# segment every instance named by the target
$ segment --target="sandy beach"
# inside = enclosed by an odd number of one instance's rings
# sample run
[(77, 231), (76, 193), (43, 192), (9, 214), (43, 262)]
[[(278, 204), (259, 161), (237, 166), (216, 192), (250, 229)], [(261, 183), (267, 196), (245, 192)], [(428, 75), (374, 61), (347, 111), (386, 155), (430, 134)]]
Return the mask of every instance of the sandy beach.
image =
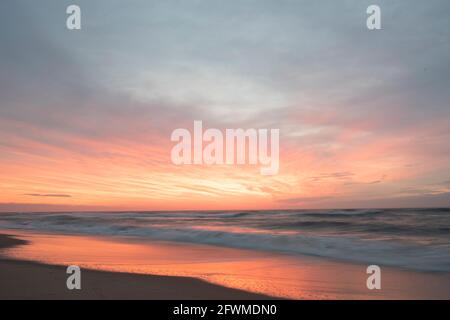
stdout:
[[(293, 299), (450, 299), (450, 276), (444, 273), (417, 272), (398, 268), (383, 267), (382, 290), (368, 290), (366, 286), (366, 266), (338, 261), (306, 256), (294, 256), (220, 247), (150, 241), (146, 242), (131, 238), (91, 237), (76, 235), (46, 234), (26, 231), (4, 230), (0, 238), (0, 299), (266, 299), (271, 297)], [(65, 266), (77, 264), (82, 268), (82, 290), (69, 291), (66, 287), (67, 276)]]
[[(4, 300), (11, 299), (203, 299), (267, 299), (268, 297), (243, 291), (223, 287), (192, 278), (168, 276), (156, 276), (89, 270), (82, 270), (82, 290), (69, 291), (65, 285), (67, 277), (64, 266), (47, 265), (28, 261), (21, 261), (5, 259), (0, 259), (0, 299)], [(0, 249), (25, 244), (26, 242), (4, 234), (0, 234)]]

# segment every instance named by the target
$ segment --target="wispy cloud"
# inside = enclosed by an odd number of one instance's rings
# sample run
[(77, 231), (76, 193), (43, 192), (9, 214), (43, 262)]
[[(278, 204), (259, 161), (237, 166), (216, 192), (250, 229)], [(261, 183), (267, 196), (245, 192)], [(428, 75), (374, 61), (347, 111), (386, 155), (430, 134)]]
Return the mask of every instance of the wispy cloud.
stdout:
[(349, 179), (355, 175), (354, 173), (350, 172), (334, 172), (332, 173), (324, 173), (317, 176), (310, 177), (310, 180), (313, 181), (318, 181), (330, 179), (346, 180)]
[[(338, 204), (340, 200), (359, 204), (365, 199), (390, 199), (386, 203), (393, 204), (404, 190), (419, 189), (428, 184), (435, 184), (445, 191), (448, 183), (442, 183), (450, 169), (450, 90), (450, 55), (448, 40), (450, 2), (446, 0), (379, 0), (385, 24), (380, 32), (369, 33), (365, 28), (365, 10), (371, 1), (286, 1), (282, 0), (252, 1), (136, 1), (132, 7), (119, 0), (77, 1), (87, 17), (80, 32), (67, 32), (62, 17), (66, 3), (46, 0), (44, 5), (30, 0), (0, 1), (0, 97), (0, 201), (5, 203), (50, 202), (60, 205), (150, 209), (236, 208)], [(170, 132), (177, 128), (191, 128), (193, 120), (200, 120), (209, 128), (281, 128), (280, 175), (264, 179), (250, 167), (175, 167), (170, 162)], [(55, 189), (58, 193), (29, 193)]]
[(23, 195), (34, 197), (48, 197), (65, 198), (70, 198), (71, 196), (72, 195), (64, 194), (43, 194), (31, 193), (29, 194), (25, 194)]

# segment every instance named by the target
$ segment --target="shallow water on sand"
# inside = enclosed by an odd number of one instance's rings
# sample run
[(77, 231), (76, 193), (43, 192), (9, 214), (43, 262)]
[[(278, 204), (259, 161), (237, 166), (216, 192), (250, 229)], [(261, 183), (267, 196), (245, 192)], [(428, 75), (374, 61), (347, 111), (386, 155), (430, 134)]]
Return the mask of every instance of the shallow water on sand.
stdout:
[(138, 238), (114, 238), (72, 235), (44, 234), (25, 232), (8, 231), (4, 233), (15, 234), (20, 238), (29, 241), (29, 244), (0, 251), (5, 256), (11, 258), (36, 261), (49, 264), (68, 265), (76, 264), (83, 268), (111, 271), (160, 275), (187, 276), (201, 279), (217, 284), (272, 296), (296, 299), (356, 299), (403, 298), (407, 299), (418, 298), (450, 298), (450, 276), (443, 274), (429, 274), (382, 267), (382, 290), (369, 291), (366, 286), (366, 266), (312, 257), (290, 255), (203, 245), (196, 245), (157, 241), (144, 241)]
[(0, 214), (0, 229), (12, 229), (67, 234), (77, 234), (91, 236), (113, 236), (138, 237), (145, 241), (155, 240), (208, 245), (283, 253), (317, 256), (368, 265), (375, 264), (425, 271), (450, 272), (450, 208), (431, 208), (425, 209), (308, 210), (225, 211), (177, 212), (126, 212), (8, 213)]

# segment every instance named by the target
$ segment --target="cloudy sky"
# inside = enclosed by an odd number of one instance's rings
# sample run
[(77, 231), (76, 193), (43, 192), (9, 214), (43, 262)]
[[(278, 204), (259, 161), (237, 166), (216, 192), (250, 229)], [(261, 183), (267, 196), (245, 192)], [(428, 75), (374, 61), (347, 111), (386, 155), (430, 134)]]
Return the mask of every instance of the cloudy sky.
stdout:
[[(353, 0), (304, 1), (300, 0), (179, 0), (151, 1), (88, 0), (67, 1), (47, 0), (1, 0), (0, 5), (0, 210), (149, 210), (379, 207), (450, 206), (450, 2), (446, 0)], [(259, 166), (174, 166), (170, 160), (170, 133), (177, 128), (192, 128), (194, 120), (202, 120), (205, 128), (280, 128), (280, 172), (273, 176), (260, 176)], [(82, 30), (66, 30), (66, 6), (76, 3), (82, 8)], [(366, 8), (375, 2), (382, 9), (382, 30), (369, 31), (366, 26)]]

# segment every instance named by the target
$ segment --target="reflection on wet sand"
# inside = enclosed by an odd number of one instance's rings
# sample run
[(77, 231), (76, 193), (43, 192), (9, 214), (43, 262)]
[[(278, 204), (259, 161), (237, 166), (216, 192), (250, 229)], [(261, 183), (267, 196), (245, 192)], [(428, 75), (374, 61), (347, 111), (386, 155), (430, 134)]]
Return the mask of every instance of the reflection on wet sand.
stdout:
[(76, 264), (83, 268), (121, 272), (162, 275), (185, 276), (199, 278), (216, 284), (279, 297), (298, 299), (367, 299), (390, 298), (449, 298), (450, 276), (412, 272), (383, 267), (382, 290), (368, 290), (366, 286), (366, 266), (337, 262), (313, 257), (281, 255), (264, 252), (208, 246), (152, 241), (144, 242), (131, 238), (113, 238), (40, 234), (24, 232), (13, 232), (21, 238), (31, 242), (27, 245), (11, 248), (1, 252), (9, 258), (38, 261), (42, 263), (64, 265)]

